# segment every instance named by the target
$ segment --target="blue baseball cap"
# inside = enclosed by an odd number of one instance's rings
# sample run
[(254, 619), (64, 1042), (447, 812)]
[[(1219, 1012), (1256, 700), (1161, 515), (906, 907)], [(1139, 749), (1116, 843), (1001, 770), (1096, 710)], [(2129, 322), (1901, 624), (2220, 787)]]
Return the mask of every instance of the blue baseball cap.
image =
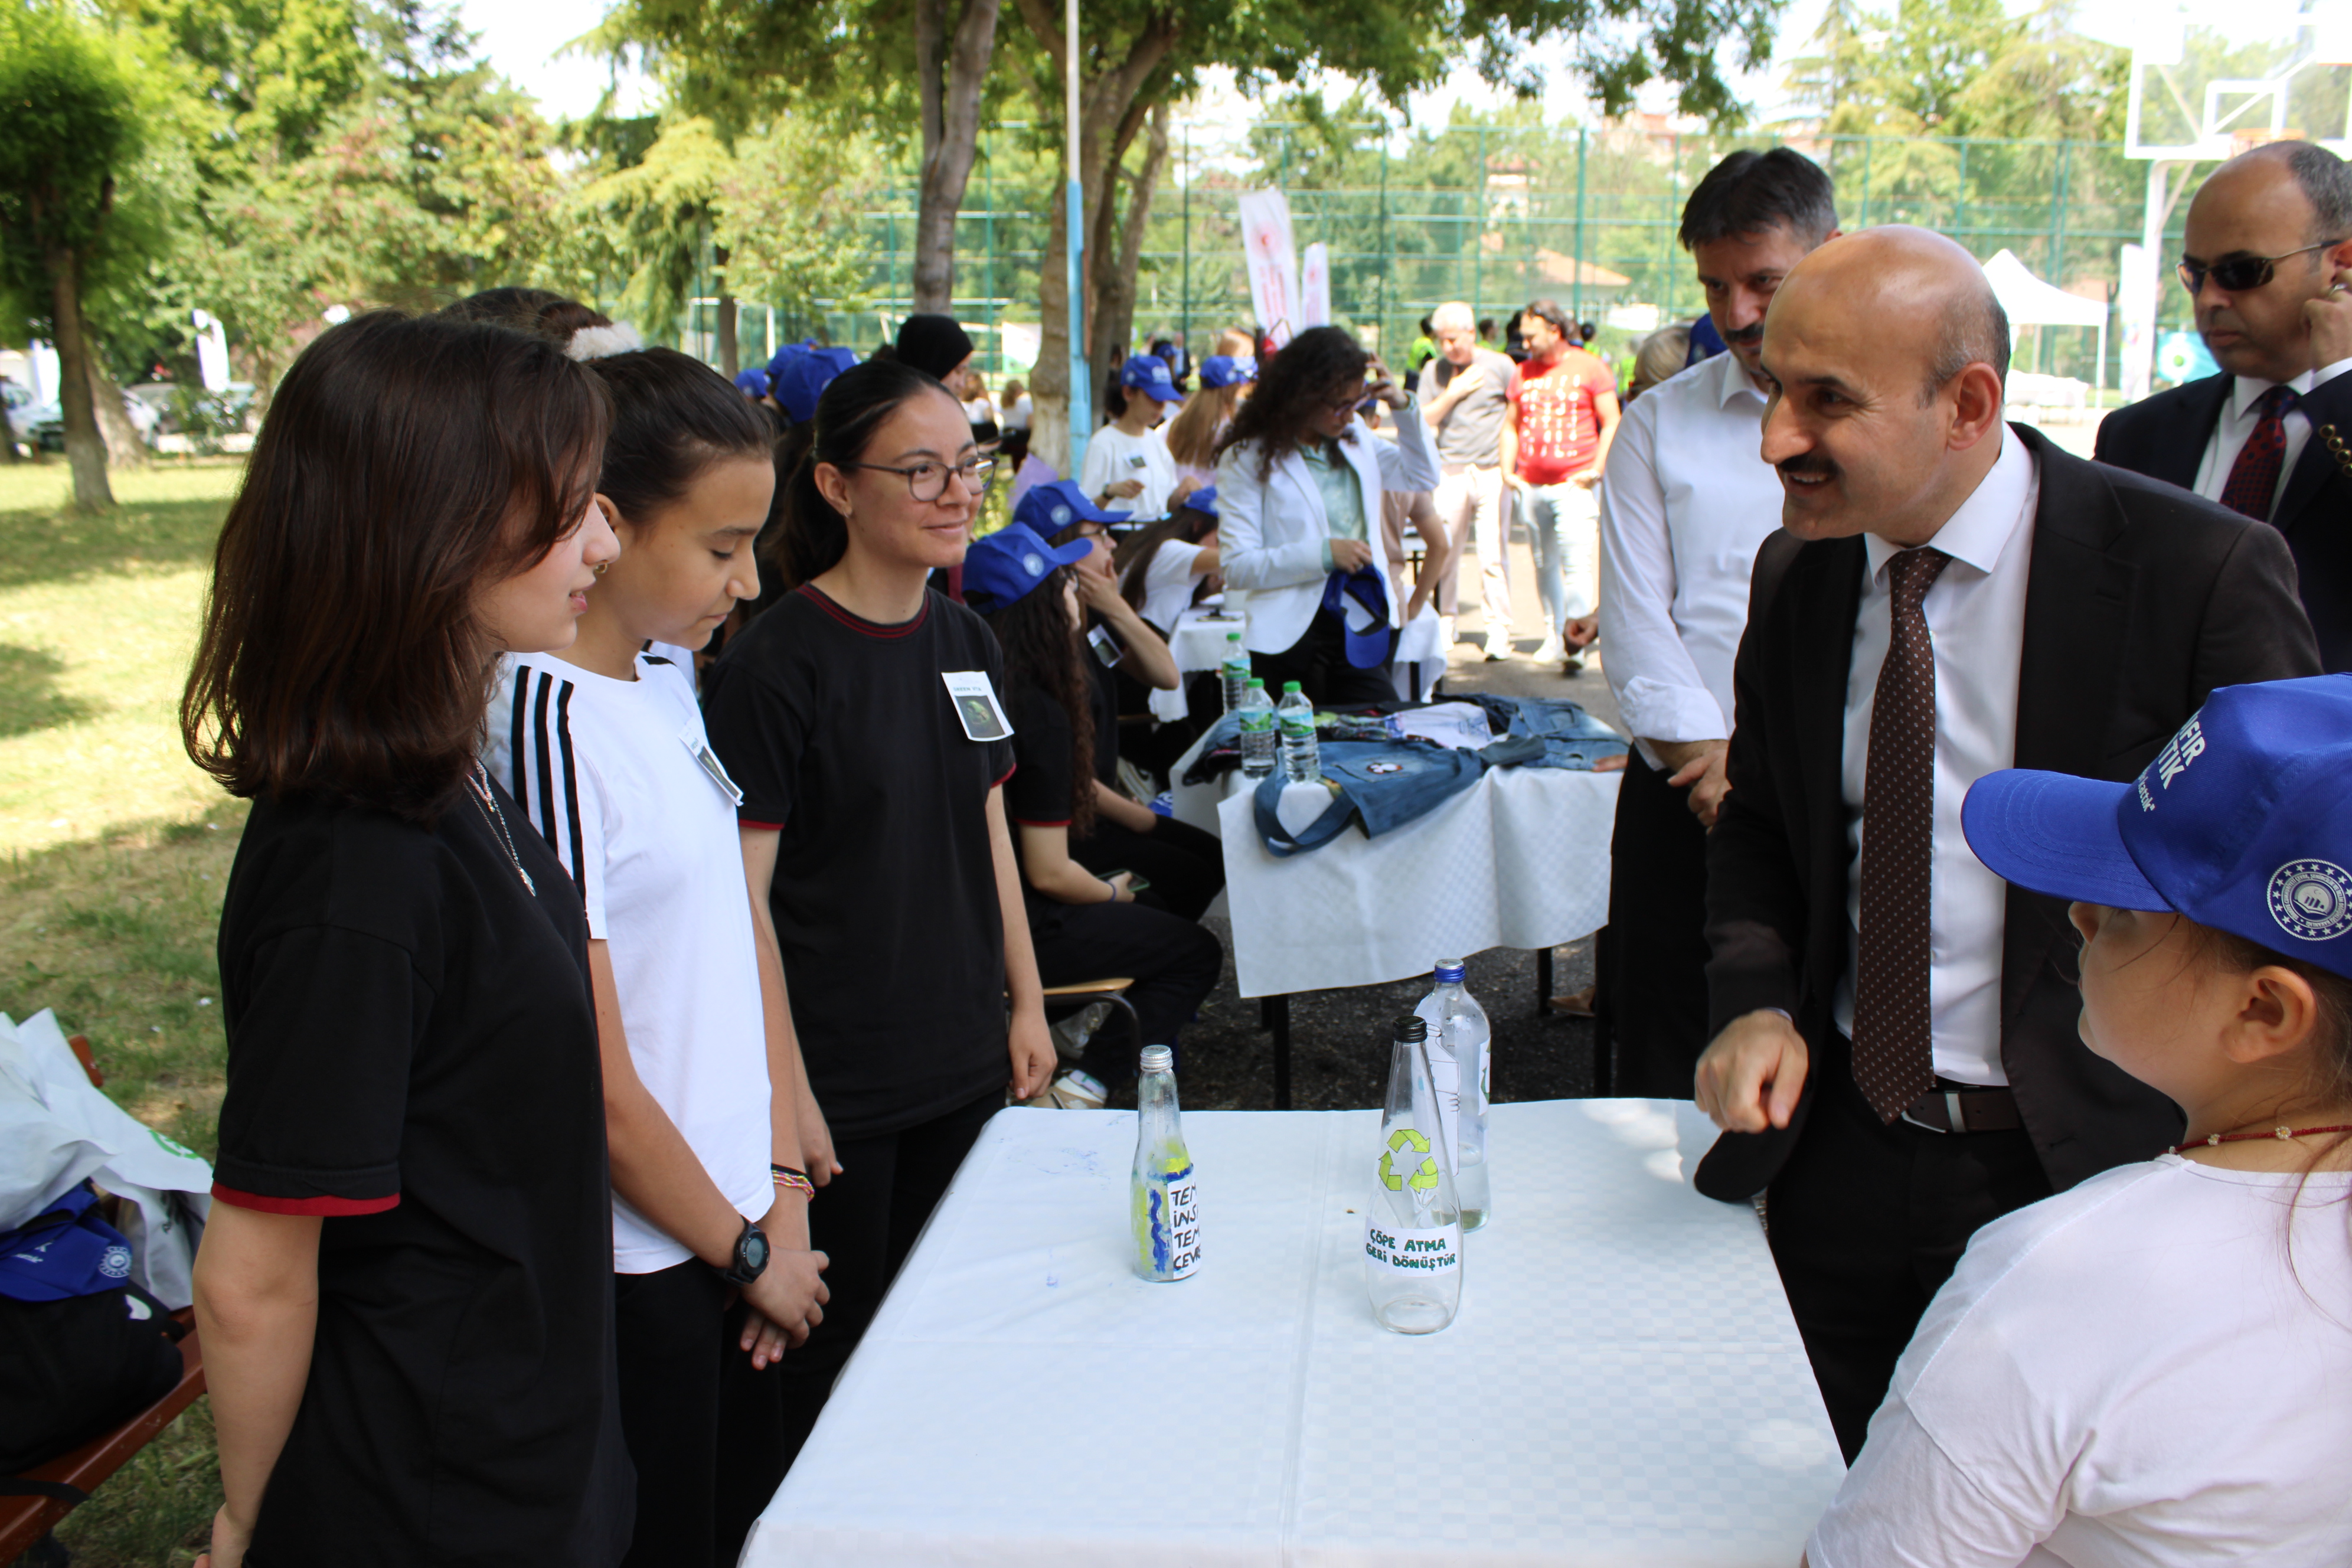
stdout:
[(1190, 493), (1179, 505), (1182, 508), (1187, 508), (1202, 512), (1213, 519), (1219, 517), (1217, 507), (1217, 493), (1214, 486), (1204, 486)]
[(772, 377), (772, 395), (795, 422), (806, 422), (814, 417), (818, 399), (830, 382), (857, 363), (856, 355), (847, 348), (808, 345), (786, 360)]
[(1199, 372), (1201, 382), (1204, 387), (1214, 389), (1254, 381), (1255, 377), (1255, 362), (1251, 359), (1215, 354), (1202, 361)]
[(1121, 368), (1119, 381), (1123, 389), (1139, 392), (1160, 402), (1180, 402), (1183, 395), (1176, 386), (1168, 363), (1158, 355), (1141, 354), (1129, 358)]
[(1351, 667), (1365, 669), (1379, 668), (1391, 657), (1389, 605), (1384, 578), (1369, 563), (1350, 573), (1331, 572), (1326, 581), (1320, 606), (1341, 619), (1345, 654)]
[(760, 367), (751, 367), (739, 372), (732, 384), (748, 397), (755, 400), (767, 395), (769, 388), (769, 378), (766, 371)]
[(1108, 523), (1128, 521), (1131, 512), (1105, 510), (1090, 502), (1075, 481), (1056, 480), (1034, 485), (1024, 494), (1013, 513), (1013, 522), (1028, 526), (1042, 536), (1050, 537), (1083, 521)]
[(2116, 784), (2028, 770), (2007, 770), (1980, 778), (1965, 797), (1962, 825), (1971, 848), (1987, 867), (2017, 886), (2053, 897), (2139, 910), (2176, 911), (2190, 920), (2352, 978), (2352, 675), (2339, 674), (2218, 689), (2133, 783)]
[(967, 603), (978, 595), (984, 601), (971, 605), (985, 614), (1012, 605), (1046, 580), (1055, 569), (1085, 559), (1094, 548), (1091, 540), (1079, 540), (1057, 549), (1032, 528), (1016, 521), (972, 542), (965, 553), (961, 581)]

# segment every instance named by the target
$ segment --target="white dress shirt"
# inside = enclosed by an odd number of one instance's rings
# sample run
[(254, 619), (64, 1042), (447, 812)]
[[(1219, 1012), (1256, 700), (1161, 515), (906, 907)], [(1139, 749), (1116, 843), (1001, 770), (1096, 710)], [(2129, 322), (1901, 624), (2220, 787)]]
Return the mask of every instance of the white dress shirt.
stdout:
[[(2204, 498), (2219, 502), (2227, 486), (2231, 468), (2259, 420), (2255, 404), (2273, 385), (2285, 384), (2300, 396), (2352, 368), (2350, 357), (2281, 384), (2239, 375), (2209, 438), (2194, 488)], [(2312, 434), (2312, 424), (2298, 405), (2290, 408), (2282, 420), (2284, 440), (2284, 459), (2272, 500), (2273, 510)]]
[(1624, 721), (1651, 766), (1662, 765), (1646, 741), (1680, 742), (1727, 739), (1733, 728), (1733, 660), (1745, 626), (1753, 560), (1760, 543), (1781, 525), (1783, 492), (1776, 472), (1760, 456), (1761, 422), (1767, 401), (1733, 354), (1714, 356), (1643, 393), (1628, 406), (1611, 448), (1600, 498), (1600, 625), (1604, 670)]
[[(2000, 1010), (2006, 884), (1970, 852), (1961, 826), (1962, 799), (1976, 779), (2013, 765), (2022, 638), (2039, 476), (2033, 458), (2004, 426), (2000, 456), (1972, 495), (1947, 521), (1930, 543), (1952, 558), (1926, 594), (1921, 608), (1932, 642), (1936, 681), (1929, 984), (1934, 1071), (1946, 1079), (1987, 1087), (2008, 1082), (2000, 1050)], [(1890, 560), (1904, 547), (1865, 533), (1865, 576), (1854, 633), (1844, 711), (1842, 792), (1847, 816), (1849, 954), (1834, 1004), (1835, 1025), (1852, 1037), (1868, 742), (1877, 680), (1890, 643)]]

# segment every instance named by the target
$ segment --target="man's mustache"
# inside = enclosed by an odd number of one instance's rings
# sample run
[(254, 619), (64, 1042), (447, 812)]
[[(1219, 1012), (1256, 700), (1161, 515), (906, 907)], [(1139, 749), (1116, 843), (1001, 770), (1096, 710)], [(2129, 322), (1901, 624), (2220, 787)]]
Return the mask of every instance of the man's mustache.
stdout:
[(1833, 478), (1840, 472), (1836, 464), (1819, 452), (1808, 452), (1782, 460), (1775, 465), (1777, 471), (1785, 476)]
[(1762, 323), (1759, 321), (1748, 327), (1720, 334), (1727, 345), (1752, 346), (1761, 343)]

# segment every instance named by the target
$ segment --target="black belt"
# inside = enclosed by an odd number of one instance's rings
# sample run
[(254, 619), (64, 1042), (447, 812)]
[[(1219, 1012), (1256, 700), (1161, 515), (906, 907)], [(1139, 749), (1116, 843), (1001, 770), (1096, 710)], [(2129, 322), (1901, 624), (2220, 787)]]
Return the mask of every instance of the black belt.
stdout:
[(2011, 1090), (2006, 1087), (1992, 1088), (1940, 1085), (1914, 1101), (1902, 1114), (1901, 1121), (1937, 1133), (1975, 1133), (2021, 1129), (2023, 1125)]

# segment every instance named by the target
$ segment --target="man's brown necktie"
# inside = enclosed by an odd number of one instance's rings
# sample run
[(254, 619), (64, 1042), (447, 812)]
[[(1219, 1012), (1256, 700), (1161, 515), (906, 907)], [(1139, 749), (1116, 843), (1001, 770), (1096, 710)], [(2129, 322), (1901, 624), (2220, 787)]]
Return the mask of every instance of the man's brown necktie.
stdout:
[(1875, 689), (1865, 768), (1857, 968), (1853, 1037), (1853, 1065), (1857, 1084), (1884, 1121), (1891, 1122), (1934, 1084), (1930, 998), (1930, 908), (1933, 830), (1936, 683), (1932, 642), (1922, 611), (1925, 595), (1951, 558), (1930, 547), (1899, 552), (1890, 561), (1890, 638)]

